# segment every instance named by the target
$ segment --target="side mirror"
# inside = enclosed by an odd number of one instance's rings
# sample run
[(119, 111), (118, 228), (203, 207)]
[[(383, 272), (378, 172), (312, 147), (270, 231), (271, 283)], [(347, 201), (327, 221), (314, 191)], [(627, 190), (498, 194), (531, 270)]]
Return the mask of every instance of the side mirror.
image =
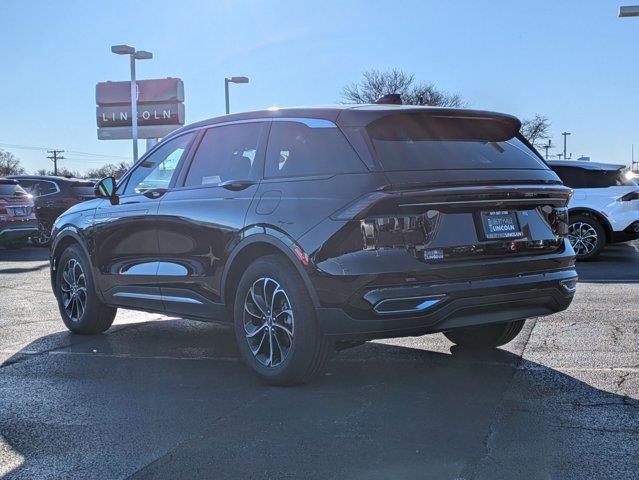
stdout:
[(109, 199), (113, 203), (117, 203), (116, 186), (116, 181), (114, 177), (110, 176), (111, 177), (106, 177), (97, 182), (94, 188), (94, 192), (96, 197)]

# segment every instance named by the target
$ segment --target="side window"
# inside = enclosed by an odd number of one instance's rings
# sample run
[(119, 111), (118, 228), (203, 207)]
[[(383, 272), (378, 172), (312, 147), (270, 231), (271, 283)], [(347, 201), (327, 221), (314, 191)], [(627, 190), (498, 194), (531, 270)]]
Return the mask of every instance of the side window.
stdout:
[(259, 166), (256, 162), (256, 155), (261, 134), (266, 124), (262, 122), (256, 122), (214, 127), (207, 130), (195, 154), (185, 181), (185, 186), (213, 185), (214, 186), (229, 180), (247, 180), (260, 178)]
[(167, 142), (161, 146), (141, 163), (137, 166), (128, 179), (123, 194), (128, 194), (143, 193), (148, 190), (168, 187), (175, 171), (184, 154), (195, 135), (194, 133), (188, 133), (180, 136)]
[(34, 197), (38, 196), (34, 188), (37, 184), (32, 180), (23, 180), (19, 179), (18, 182), (21, 187), (28, 193), (33, 195)]
[(41, 196), (56, 193), (59, 191), (58, 186), (53, 182), (46, 181), (36, 182), (33, 188), (34, 190), (33, 196)]
[(265, 177), (288, 177), (344, 173), (354, 173), (366, 171), (364, 165), (339, 129), (334, 126), (310, 127), (300, 122), (282, 122), (274, 121), (271, 126), (266, 157)]

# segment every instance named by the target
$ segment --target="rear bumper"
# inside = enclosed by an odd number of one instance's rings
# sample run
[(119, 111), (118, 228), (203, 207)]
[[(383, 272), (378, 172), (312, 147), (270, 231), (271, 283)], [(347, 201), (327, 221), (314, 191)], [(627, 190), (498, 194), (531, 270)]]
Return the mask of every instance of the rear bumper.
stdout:
[(400, 298), (432, 298), (438, 301), (418, 314), (409, 314), (400, 316), (379, 315), (372, 310), (367, 318), (357, 318), (342, 308), (317, 308), (317, 315), (324, 333), (339, 337), (369, 339), (420, 335), (471, 326), (512, 321), (555, 313), (566, 309), (571, 303), (574, 293), (573, 285), (577, 278), (576, 271), (572, 268), (559, 271), (492, 279), (433, 285), (423, 285), (408, 287), (392, 287), (381, 289), (368, 299), (371, 303)]
[(37, 220), (27, 222), (22, 222), (19, 226), (15, 226), (0, 228), (0, 243), (17, 240), (34, 235), (38, 232)]
[(632, 223), (622, 231), (613, 231), (611, 235), (611, 242), (613, 243), (624, 242), (637, 239), (639, 238), (639, 220)]

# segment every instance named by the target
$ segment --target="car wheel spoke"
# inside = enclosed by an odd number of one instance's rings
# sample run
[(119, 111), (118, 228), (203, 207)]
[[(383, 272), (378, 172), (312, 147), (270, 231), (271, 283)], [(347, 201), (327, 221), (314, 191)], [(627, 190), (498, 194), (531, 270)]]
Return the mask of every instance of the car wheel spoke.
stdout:
[(249, 348), (255, 359), (265, 367), (276, 367), (286, 360), (294, 340), (294, 317), (293, 310), (285, 290), (277, 281), (269, 277), (261, 277), (254, 282), (245, 297), (243, 319), (245, 335)]

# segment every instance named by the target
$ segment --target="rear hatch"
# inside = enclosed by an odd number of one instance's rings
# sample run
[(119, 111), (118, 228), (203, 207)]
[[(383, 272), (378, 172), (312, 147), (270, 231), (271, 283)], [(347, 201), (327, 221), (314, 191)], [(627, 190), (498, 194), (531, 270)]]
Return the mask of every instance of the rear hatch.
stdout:
[[(344, 126), (346, 136), (363, 135), (366, 142), (352, 142), (367, 145), (375, 168), (383, 172), (389, 182), (377, 191), (364, 196), (334, 214), (331, 219), (345, 223), (338, 233), (318, 251), (315, 260), (319, 262), (338, 257), (342, 270), (358, 274), (385, 271), (408, 271), (409, 265), (402, 260), (409, 257), (418, 262), (433, 264), (550, 253), (564, 248), (564, 237), (567, 231), (567, 205), (571, 193), (519, 134), (520, 122), (512, 116), (453, 110), (401, 111), (380, 115), (364, 127)], [(374, 252), (369, 262), (360, 261), (368, 252)]]

